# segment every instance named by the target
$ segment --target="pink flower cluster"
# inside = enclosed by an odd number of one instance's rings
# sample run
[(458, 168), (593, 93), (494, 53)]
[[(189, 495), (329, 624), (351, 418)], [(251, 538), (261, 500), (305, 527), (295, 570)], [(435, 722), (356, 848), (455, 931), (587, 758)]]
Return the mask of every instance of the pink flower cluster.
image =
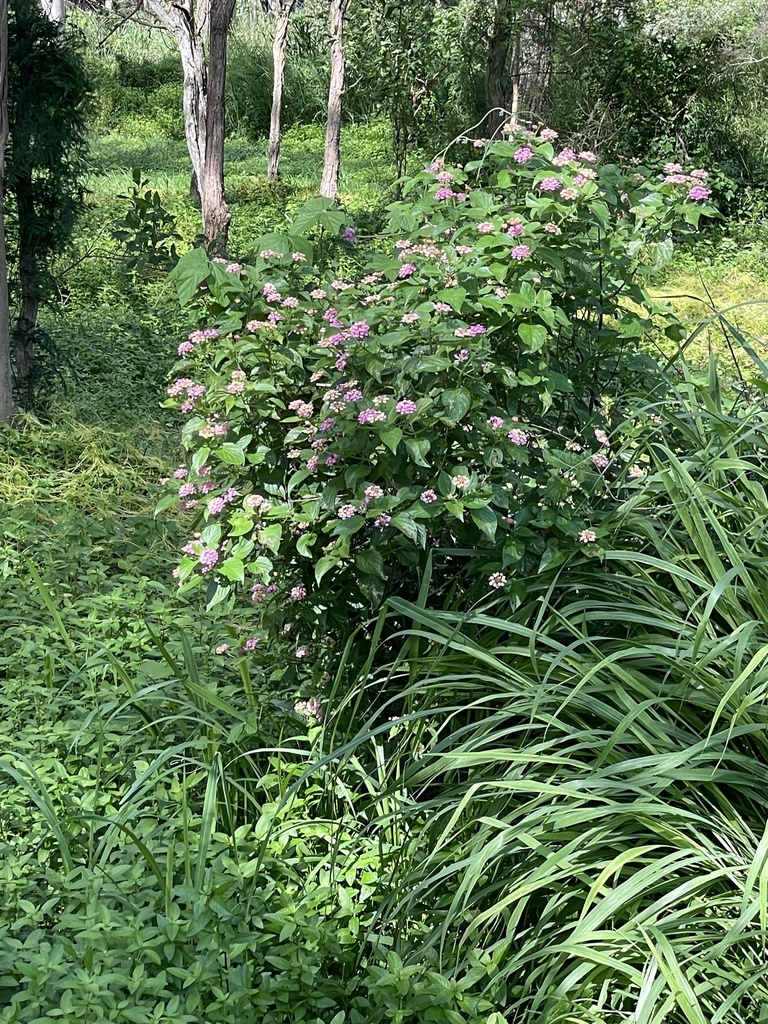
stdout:
[(465, 337), (475, 337), (486, 333), (486, 326), (479, 324), (473, 324), (475, 325), (454, 330), (454, 336), (462, 338)]
[(227, 392), (234, 395), (240, 394), (245, 390), (246, 382), (246, 375), (244, 371), (238, 370), (233, 370), (231, 374), (231, 378), (229, 383), (226, 388)]
[(219, 333), (217, 329), (211, 328), (191, 332), (187, 340), (181, 343), (178, 347), (178, 353), (183, 359), (190, 355), (196, 346), (208, 340), (218, 337)]
[(226, 507), (229, 504), (236, 500), (239, 494), (236, 488), (229, 488), (220, 495), (209, 500), (207, 504), (208, 512), (215, 515), (221, 513)]
[(360, 424), (364, 424), (378, 422), (386, 421), (386, 415), (383, 411), (373, 408), (368, 408), (360, 412), (357, 418)]
[(300, 400), (295, 400), (288, 404), (288, 409), (296, 412), (298, 417), (304, 419), (310, 419), (314, 412), (314, 408), (310, 403), (306, 403)]

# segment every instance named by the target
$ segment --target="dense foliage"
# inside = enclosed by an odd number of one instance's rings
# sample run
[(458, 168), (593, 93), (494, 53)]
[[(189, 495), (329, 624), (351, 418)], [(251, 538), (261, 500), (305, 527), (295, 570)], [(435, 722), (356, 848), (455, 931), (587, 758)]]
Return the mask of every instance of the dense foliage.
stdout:
[[(610, 434), (618, 421), (617, 396), (650, 364), (637, 353), (638, 341), (651, 331), (681, 335), (677, 319), (644, 291), (641, 271), (667, 253), (675, 233), (698, 221), (708, 191), (705, 172), (672, 166), (659, 176), (642, 167), (595, 166), (594, 154), (555, 147), (549, 129), (537, 136), (514, 129), (504, 143), (464, 142), (473, 158), (459, 168), (440, 159), (407, 184), (408, 200), (390, 206), (389, 228), (347, 281), (328, 260), (328, 236), (355, 240), (355, 231), (321, 199), (299, 210), (287, 236), (264, 236), (253, 264), (210, 263), (201, 249), (184, 256), (174, 275), (183, 301), (200, 296), (208, 317), (180, 348), (182, 375), (169, 387), (170, 403), (189, 417), (182, 433), (189, 460), (173, 474), (174, 491), (185, 510), (201, 509), (178, 573), (184, 588), (210, 580), (239, 583), (250, 595), (269, 636), (261, 648), (266, 664), (281, 664), (274, 645), (288, 638), (289, 662), (298, 660), (317, 677), (328, 668), (327, 651), (347, 642), (350, 626), (393, 593), (412, 597), (427, 584), (435, 601), (476, 601), (490, 586), (520, 600), (525, 575), (556, 565), (597, 539), (600, 519), (643, 468), (612, 456)], [(218, 604), (230, 590), (213, 585), (208, 598)]]
[[(87, 64), (97, 83), (90, 171), (81, 205), (72, 174), (59, 196), (68, 242), (46, 267), (54, 279), (39, 321), (63, 357), (37, 411), (0, 428), (0, 1024), (243, 1024), (755, 1024), (766, 1015), (766, 668), (767, 365), (760, 193), (762, 63), (734, 72), (762, 50), (752, 2), (535, 4), (364, 0), (349, 10), (347, 118), (340, 206), (315, 198), (323, 147), (327, 43), (320, 4), (304, 3), (291, 24), (282, 180), (267, 183), (257, 137), (267, 123), (270, 19), (242, 10), (231, 43), (227, 192), (234, 219), (228, 259), (210, 260), (200, 248), (181, 125), (178, 55), (153, 29), (101, 22), (90, 12), (69, 11), (88, 35)], [(487, 135), (484, 98), (489, 29), (504, 43), (503, 11), (517, 19), (551, 11), (551, 112), (567, 146), (539, 124)], [(712, 231), (710, 202), (750, 215)], [(45, 23), (51, 48), (78, 41)], [(58, 68), (52, 58), (26, 90)]]

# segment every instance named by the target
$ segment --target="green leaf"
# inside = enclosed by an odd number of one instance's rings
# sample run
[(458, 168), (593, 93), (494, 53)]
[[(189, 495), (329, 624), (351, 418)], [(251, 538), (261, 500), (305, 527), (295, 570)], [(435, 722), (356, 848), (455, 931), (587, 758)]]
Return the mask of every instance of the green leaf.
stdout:
[(191, 250), (181, 257), (169, 276), (170, 280), (175, 283), (178, 299), (181, 305), (187, 305), (197, 293), (200, 283), (206, 280), (210, 269), (210, 265), (207, 254), (203, 249), (197, 248)]
[(318, 585), (324, 576), (333, 568), (338, 565), (341, 559), (338, 552), (333, 552), (321, 557), (316, 564), (315, 569), (315, 577)]
[(429, 355), (422, 357), (414, 357), (407, 362), (412, 366), (415, 362), (416, 369), (420, 372), (439, 372), (452, 366), (451, 360), (446, 357), (434, 355)]
[(397, 427), (392, 427), (381, 432), (380, 437), (381, 441), (391, 450), (393, 454), (396, 453), (397, 448), (402, 438), (403, 434), (402, 430)]
[(298, 553), (305, 557), (311, 557), (312, 553), (311, 549), (317, 538), (317, 533), (304, 533), (300, 535), (296, 545)]
[(377, 549), (370, 548), (359, 552), (355, 555), (355, 564), (358, 569), (365, 574), (380, 578), (384, 578), (384, 562), (381, 554)]
[(449, 420), (455, 423), (462, 419), (471, 407), (472, 401), (470, 393), (464, 388), (446, 390), (442, 396), (442, 403)]
[(545, 327), (539, 324), (522, 324), (518, 329), (519, 336), (523, 342), (531, 352), (539, 351), (544, 345), (548, 338), (548, 333)]
[(495, 512), (487, 506), (482, 508), (471, 510), (470, 514), (473, 521), (484, 534), (492, 541), (495, 539), (498, 522), (498, 518)]
[(223, 463), (241, 466), (245, 464), (245, 454), (243, 449), (236, 444), (231, 442), (226, 442), (216, 449), (216, 454)]
[(278, 554), (282, 537), (282, 526), (278, 523), (273, 523), (259, 531), (258, 538), (261, 545), (271, 550), (274, 554)]
[(177, 493), (171, 493), (164, 496), (157, 504), (155, 508), (155, 514), (158, 514), (179, 503), (179, 497)]
[(460, 312), (466, 297), (466, 289), (456, 286), (438, 292), (435, 297), (436, 301), (448, 303), (455, 311)]
[(293, 231), (300, 235), (304, 235), (319, 223), (322, 214), (334, 208), (334, 204), (332, 200), (326, 197), (316, 196), (303, 203), (294, 214), (292, 225)]
[(198, 473), (201, 467), (205, 464), (210, 452), (210, 447), (204, 446), (196, 451), (192, 459), (192, 465), (191, 463), (192, 472)]
[(464, 507), (463, 503), (455, 500), (451, 500), (445, 502), (445, 507), (450, 513), (463, 522), (464, 520)]
[(230, 518), (229, 537), (234, 538), (239, 537), (251, 532), (253, 528), (253, 520), (249, 517), (240, 513), (236, 513)]
[(426, 531), (424, 527), (413, 519), (408, 513), (401, 512), (393, 516), (390, 525), (396, 528), (410, 540), (423, 546), (426, 542)]
[(217, 567), (219, 573), (231, 580), (238, 582), (243, 582), (245, 566), (242, 560), (234, 557), (230, 557), (224, 561), (221, 565)]
[(426, 468), (430, 468), (430, 464), (424, 459), (430, 448), (431, 444), (428, 439), (420, 438), (422, 439), (410, 439), (405, 442), (410, 459), (416, 464)]

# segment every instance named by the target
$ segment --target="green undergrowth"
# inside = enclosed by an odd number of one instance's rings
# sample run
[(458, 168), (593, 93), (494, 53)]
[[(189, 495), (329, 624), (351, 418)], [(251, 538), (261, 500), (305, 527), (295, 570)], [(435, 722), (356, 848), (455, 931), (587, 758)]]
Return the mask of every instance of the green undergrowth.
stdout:
[[(732, 238), (712, 232), (691, 249), (678, 251), (652, 289), (654, 295), (671, 303), (688, 328), (692, 339), (685, 347), (685, 358), (693, 365), (707, 367), (710, 350), (717, 356), (725, 379), (732, 379), (752, 371), (751, 360), (743, 354), (731, 328), (735, 328), (762, 359), (768, 357), (768, 294), (767, 251), (761, 242), (738, 242)], [(677, 350), (668, 345), (662, 349), (667, 356), (673, 356)]]
[[(281, 182), (272, 184), (266, 180), (266, 140), (256, 142), (235, 138), (228, 139), (225, 149), (226, 185), (232, 217), (229, 246), (234, 255), (248, 250), (258, 235), (277, 228), (286, 216), (317, 192), (322, 172), (324, 127), (320, 124), (291, 127), (284, 133), (281, 149)], [(132, 168), (140, 168), (152, 187), (159, 192), (164, 205), (174, 214), (185, 237), (193, 240), (200, 230), (199, 212), (189, 198), (190, 177), (185, 142), (177, 140), (112, 133), (94, 139), (92, 150), (95, 168), (89, 182), (91, 205), (100, 211), (99, 217), (118, 213), (121, 203), (115, 198), (129, 190)], [(390, 196), (395, 174), (390, 154), (391, 128), (385, 120), (374, 120), (344, 127), (342, 134), (342, 159), (339, 202), (354, 215), (379, 211)]]
[[(33, 521), (34, 482), (4, 493), (0, 617), (0, 732), (4, 798), (0, 818), (0, 1022), (30, 1024), (48, 1020), (185, 1024), (228, 1024), (256, 1018), (269, 1024), (619, 1024), (755, 1024), (768, 1002), (763, 952), (767, 914), (765, 817), (767, 600), (764, 578), (768, 427), (761, 407), (724, 397), (714, 372), (706, 383), (687, 378), (653, 409), (655, 430), (643, 432), (644, 481), (605, 526), (600, 558), (582, 556), (531, 581), (529, 598), (513, 613), (498, 595), (463, 615), (397, 600), (388, 613), (400, 625), (399, 646), (342, 687), (345, 653), (327, 693), (324, 721), (307, 728), (283, 697), (253, 689), (242, 666), (211, 651), (215, 626), (187, 596), (181, 603), (167, 575), (174, 526), (115, 500), (86, 512), (63, 500)], [(32, 461), (44, 429), (29, 420), (2, 439)], [(43, 458), (68, 472), (50, 434)], [(77, 471), (84, 490), (97, 459)], [(153, 488), (132, 483), (149, 505)]]

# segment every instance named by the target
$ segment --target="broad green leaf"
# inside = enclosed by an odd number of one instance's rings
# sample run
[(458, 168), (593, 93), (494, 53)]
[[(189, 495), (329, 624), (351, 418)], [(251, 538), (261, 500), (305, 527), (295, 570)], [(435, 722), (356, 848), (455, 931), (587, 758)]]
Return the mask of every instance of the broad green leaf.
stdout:
[(243, 448), (236, 444), (231, 442), (226, 442), (214, 451), (221, 461), (227, 464), (238, 465), (245, 465), (245, 454)]
[(549, 336), (547, 330), (543, 325), (537, 324), (521, 324), (517, 330), (522, 341), (531, 352), (539, 351), (545, 344)]
[(251, 532), (253, 528), (253, 520), (249, 517), (240, 513), (234, 513), (230, 519), (229, 536), (233, 538), (239, 537)]
[(410, 540), (423, 546), (426, 542), (426, 531), (423, 526), (415, 521), (408, 513), (400, 512), (393, 516), (391, 520), (391, 526), (396, 528)]
[(480, 508), (471, 510), (470, 515), (473, 521), (484, 534), (492, 541), (495, 539), (498, 522), (498, 518), (495, 512), (487, 506)]
[(320, 583), (323, 577), (341, 561), (340, 556), (336, 551), (321, 557), (316, 564), (315, 569), (315, 577), (318, 584)]
[(370, 548), (357, 553), (354, 560), (357, 568), (362, 572), (369, 575), (380, 578), (384, 578), (384, 562), (381, 554), (377, 549)]
[(258, 538), (261, 545), (271, 550), (274, 554), (278, 554), (282, 537), (282, 526), (278, 523), (273, 523), (259, 531)]
[(450, 389), (443, 392), (442, 397), (442, 403), (448, 419), (455, 423), (462, 419), (464, 415), (468, 412), (472, 404), (472, 399), (470, 394), (463, 386), (462, 388)]
[(195, 248), (183, 255), (169, 275), (170, 280), (175, 283), (178, 299), (181, 305), (187, 305), (198, 291), (199, 285), (207, 278), (210, 268), (209, 260), (206, 251), (200, 248)]
[(229, 579), (238, 582), (243, 582), (245, 567), (243, 562), (240, 558), (230, 557), (225, 560), (220, 566), (217, 566), (217, 571)]
[(413, 462), (422, 467), (429, 468), (431, 464), (426, 461), (425, 456), (429, 452), (431, 444), (429, 440), (424, 438), (406, 440), (405, 444), (410, 458)]
[(317, 538), (317, 534), (313, 533), (302, 533), (299, 537), (296, 545), (298, 553), (305, 557), (311, 557), (312, 553), (311, 549)]
[(381, 440), (394, 454), (396, 451), (403, 434), (402, 430), (396, 426), (382, 431), (380, 435)]

